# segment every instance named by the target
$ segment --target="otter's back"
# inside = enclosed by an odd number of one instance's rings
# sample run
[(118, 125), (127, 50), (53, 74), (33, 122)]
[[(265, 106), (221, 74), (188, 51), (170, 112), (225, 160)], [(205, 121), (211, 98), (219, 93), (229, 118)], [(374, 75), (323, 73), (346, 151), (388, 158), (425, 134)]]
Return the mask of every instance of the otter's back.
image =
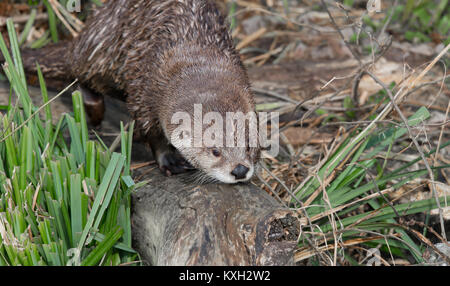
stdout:
[[(165, 62), (160, 58), (166, 51), (185, 42), (194, 42), (200, 47), (206, 48), (212, 46), (221, 51), (222, 55), (239, 65), (240, 63), (239, 57), (235, 50), (224, 19), (213, 2), (208, 0), (168, 0), (162, 1), (154, 0), (150, 1), (142, 0), (117, 0), (109, 2), (95, 11), (87, 22), (86, 27), (78, 38), (73, 41), (67, 57), (71, 65), (72, 74), (83, 82), (93, 86), (98, 92), (107, 93), (112, 89), (126, 91), (126, 84), (135, 77), (139, 70), (152, 71), (157, 71), (159, 65)], [(99, 84), (99, 77), (101, 80), (105, 84)]]

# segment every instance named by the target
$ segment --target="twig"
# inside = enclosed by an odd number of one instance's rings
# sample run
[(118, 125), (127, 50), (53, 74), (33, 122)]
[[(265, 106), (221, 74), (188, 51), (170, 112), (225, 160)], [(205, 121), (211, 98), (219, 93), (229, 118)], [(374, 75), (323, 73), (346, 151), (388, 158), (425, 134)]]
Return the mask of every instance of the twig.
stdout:
[(397, 211), (392, 203), (392, 202), (389, 201), (380, 190), (377, 183), (376, 184), (375, 179), (373, 176), (365, 166), (356, 162), (354, 164), (364, 169), (366, 173), (370, 178), (371, 181), (375, 188), (377, 193), (383, 198), (386, 203), (390, 206), (397, 217), (398, 218), (400, 218), (400, 214)]
[[(381, 236), (377, 236), (366, 238), (356, 238), (345, 241), (341, 243), (338, 243), (340, 247), (347, 247), (359, 244), (370, 241), (377, 240), (381, 239), (385, 237), (385, 235), (379, 235)], [(305, 251), (300, 251), (294, 255), (294, 259), (296, 263), (300, 261), (311, 257), (315, 255), (314, 254), (311, 250), (303, 250)], [(334, 249), (336, 249), (337, 248), (333, 245), (328, 245), (330, 246), (325, 246), (319, 247), (319, 251), (322, 252)], [(398, 239), (398, 235), (391, 235)]]
[(54, 0), (49, 0), (50, 5), (52, 6), (53, 10), (57, 16), (68, 30), (69, 30), (71, 34), (74, 38), (78, 36), (79, 30), (78, 32), (74, 30), (74, 28), (78, 30), (80, 29), (76, 26), (75, 25), (73, 29), (72, 26), (69, 22), (68, 24), (67, 20), (64, 17), (60, 12), (58, 8), (59, 3)]
[(252, 42), (256, 40), (262, 36), (268, 30), (264, 27), (262, 28), (261, 28), (255, 32), (249, 35), (236, 45), (236, 49), (239, 50), (247, 46)]
[[(335, 219), (335, 215), (338, 220), (339, 220), (339, 218), (336, 213), (329, 213), (328, 216), (332, 230), (333, 237), (335, 249), (333, 254), (333, 266), (337, 266), (337, 250), (338, 244), (340, 239), (342, 239), (342, 235), (340, 235), (338, 240), (337, 228), (337, 224)], [(323, 200), (328, 206), (329, 210), (333, 208), (329, 199), (328, 194), (326, 190), (326, 186), (329, 182), (325, 183), (321, 181), (320, 176), (316, 175), (316, 177), (320, 184), (321, 185)]]
[(448, 74), (440, 78), (435, 80), (422, 83), (419, 85), (418, 85), (413, 89), (408, 92), (405, 96), (407, 96), (411, 94), (425, 86), (434, 84), (440, 82), (444, 83), (446, 79), (450, 78), (450, 74)]
[(254, 87), (252, 87), (251, 90), (257, 93), (265, 94), (270, 96), (273, 97), (280, 99), (284, 101), (298, 105), (299, 103), (299, 102), (287, 96), (284, 96), (276, 92)]
[(398, 3), (398, 0), (395, 0), (394, 4), (393, 5), (387, 20), (378, 34), (377, 38), (379, 42), (381, 38), (391, 21)]
[[(17, 15), (19, 16), (5, 17), (0, 17), (0, 27), (6, 25), (6, 22), (8, 18), (11, 18), (14, 23), (23, 23), (28, 21), (30, 17), (29, 15)], [(48, 14), (46, 13), (38, 13), (37, 15), (36, 13), (35, 21), (38, 20), (47, 20), (48, 18)]]
[(340, 36), (344, 41), (344, 43), (353, 56), (358, 62), (361, 67), (362, 63), (362, 62), (358, 54), (354, 51), (350, 45), (345, 39), (345, 38), (336, 22), (335, 22), (334, 18), (329, 10), (327, 5), (324, 0), (321, 0), (322, 5), (328, 14), (331, 21), (336, 31), (338, 32)]
[[(384, 266), (391, 266), (385, 259), (376, 252), (372, 252), (373, 249), (379, 249), (377, 248), (373, 248), (367, 249), (356, 245), (351, 247), (357, 249), (367, 252), (367, 256), (363, 259), (360, 261), (358, 261), (358, 264), (362, 265), (368, 258), (372, 256), (377, 258)], [(367, 262), (367, 266), (372, 266), (372, 265), (368, 263), (372, 262), (370, 260)], [(385, 241), (387, 240), (386, 237), (383, 237)], [(395, 267), (395, 262), (393, 262), (393, 263)], [(392, 257), (392, 253), (391, 256), (391, 258), (393, 261)], [(377, 266), (377, 264), (374, 265)]]
[(264, 162), (262, 162), (261, 165), (264, 170), (277, 181), (279, 182), (288, 193), (295, 201), (301, 205), (302, 205), (302, 203), (289, 188), (285, 185), (283, 181), (282, 181), (274, 174), (265, 166)]
[(298, 26), (302, 27), (306, 27), (316, 31), (320, 33), (333, 33), (334, 31), (335, 30), (328, 29), (318, 26), (302, 23), (299, 22), (294, 19), (286, 17), (286, 16), (280, 13), (273, 12), (263, 8), (257, 7), (249, 7), (247, 8), (242, 9), (228, 16), (230, 17), (234, 17), (241, 14), (253, 11), (256, 11), (264, 13), (270, 15), (278, 17), (290, 23), (292, 23)]
[(445, 79), (448, 76), (447, 73), (447, 67), (444, 61), (442, 61), (443, 63), (444, 75), (447, 75), (447, 76), (443, 77), (440, 88), (436, 96), (435, 95), (433, 99), (427, 106), (427, 107), (432, 106), (436, 100), (440, 95), (444, 87)]
[(277, 192), (264, 180), (258, 172), (255, 172), (256, 177), (268, 188), (273, 195), (277, 198), (279, 202), (283, 204), (284, 207), (288, 208), (288, 207), (285, 202), (281, 199)]

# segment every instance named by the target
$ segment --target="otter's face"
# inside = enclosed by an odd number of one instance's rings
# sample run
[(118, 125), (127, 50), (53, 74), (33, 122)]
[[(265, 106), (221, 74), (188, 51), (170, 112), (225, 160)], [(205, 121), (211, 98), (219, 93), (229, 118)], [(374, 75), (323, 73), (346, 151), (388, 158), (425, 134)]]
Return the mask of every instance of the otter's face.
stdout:
[(180, 81), (176, 89), (179, 100), (176, 105), (170, 105), (171, 110), (165, 116), (165, 120), (162, 124), (166, 136), (171, 143), (192, 166), (199, 170), (209, 178), (225, 183), (235, 183), (248, 181), (254, 175), (256, 163), (259, 157), (258, 126), (252, 95), (245, 80), (245, 76), (236, 79), (234, 72), (228, 73), (222, 70), (219, 74), (216, 70), (209, 71), (209, 66), (208, 69), (195, 76), (192, 80)]
[(196, 168), (204, 172), (209, 177), (224, 183), (235, 183), (248, 181), (255, 174), (255, 166), (259, 152), (259, 148), (231, 147), (190, 147), (182, 148), (177, 148), (184, 157)]
[[(255, 166), (260, 154), (260, 149), (256, 140), (250, 140), (257, 138), (257, 133), (250, 131), (249, 127), (246, 128), (246, 122), (245, 117), (239, 118), (242, 120), (228, 120), (227, 115), (211, 112), (213, 113), (204, 114), (203, 121), (199, 120), (201, 125), (196, 129), (195, 123), (197, 119), (196, 113), (194, 110), (194, 123), (191, 125), (190, 115), (186, 113), (179, 113), (174, 115), (186, 116), (178, 126), (173, 124), (180, 122), (178, 119), (172, 121), (172, 124), (168, 125), (167, 133), (171, 143), (192, 166), (201, 171), (209, 178), (225, 183), (235, 183), (248, 181), (255, 174)], [(220, 118), (226, 118), (224, 121)], [(196, 110), (197, 106), (192, 109)]]

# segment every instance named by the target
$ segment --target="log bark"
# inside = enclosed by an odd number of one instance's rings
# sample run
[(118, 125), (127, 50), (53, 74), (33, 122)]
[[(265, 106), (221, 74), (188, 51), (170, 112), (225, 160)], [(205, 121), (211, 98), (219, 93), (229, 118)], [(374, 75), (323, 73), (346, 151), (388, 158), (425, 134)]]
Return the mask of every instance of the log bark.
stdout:
[(293, 253), (299, 232), (299, 221), (295, 214), (282, 206), (264, 191), (251, 184), (224, 185), (226, 184), (193, 185), (185, 182), (182, 176), (166, 177), (162, 176), (157, 169), (147, 176), (152, 179), (148, 185), (138, 190), (132, 197), (132, 219), (133, 245), (140, 254), (144, 263), (152, 265), (293, 265)]

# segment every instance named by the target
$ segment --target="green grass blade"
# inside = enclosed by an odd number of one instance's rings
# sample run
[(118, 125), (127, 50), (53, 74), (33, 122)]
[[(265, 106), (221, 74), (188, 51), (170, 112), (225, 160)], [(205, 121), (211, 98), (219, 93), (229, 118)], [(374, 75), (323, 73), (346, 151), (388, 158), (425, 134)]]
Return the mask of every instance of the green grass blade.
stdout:
[(22, 46), (23, 44), (26, 40), (29, 34), (34, 23), (36, 17), (37, 11), (36, 9), (32, 9), (28, 20), (25, 25), (24, 29), (21, 34), (19, 38), (19, 46)]
[(108, 251), (113, 247), (115, 243), (119, 240), (123, 233), (123, 230), (118, 226), (117, 226), (112, 230), (111, 230), (91, 253), (87, 256), (85, 260), (82, 261), (81, 266), (92, 266), (97, 264), (105, 254)]

